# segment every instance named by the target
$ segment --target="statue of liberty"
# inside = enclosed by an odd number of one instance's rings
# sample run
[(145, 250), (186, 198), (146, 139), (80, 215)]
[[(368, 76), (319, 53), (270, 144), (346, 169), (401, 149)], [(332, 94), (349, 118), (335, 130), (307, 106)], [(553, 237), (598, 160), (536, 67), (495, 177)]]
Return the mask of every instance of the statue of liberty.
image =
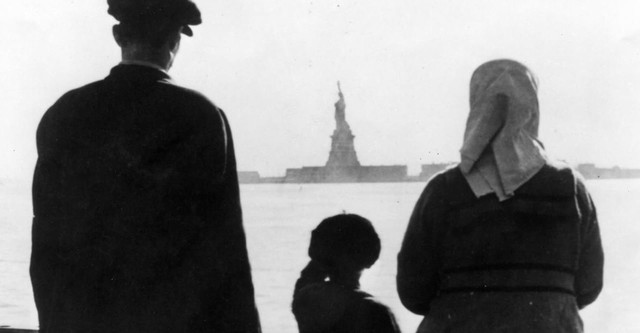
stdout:
[(326, 164), (327, 167), (345, 167), (360, 166), (354, 147), (354, 137), (346, 120), (345, 111), (346, 105), (339, 81), (337, 82), (339, 99), (334, 105), (335, 111), (336, 129), (331, 137), (332, 141), (331, 149), (329, 158)]
[(344, 96), (341, 90), (340, 80), (337, 84), (339, 92), (339, 100), (334, 104), (335, 108), (335, 112), (336, 128), (341, 129), (345, 128), (349, 130), (349, 126), (346, 121), (345, 116), (346, 102), (345, 104)]

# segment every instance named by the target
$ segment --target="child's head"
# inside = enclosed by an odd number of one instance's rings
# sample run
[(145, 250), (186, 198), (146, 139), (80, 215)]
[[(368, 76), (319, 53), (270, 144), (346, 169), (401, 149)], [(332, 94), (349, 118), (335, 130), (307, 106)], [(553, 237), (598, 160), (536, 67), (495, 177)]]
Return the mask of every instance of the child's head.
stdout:
[(330, 267), (340, 270), (345, 270), (360, 271), (373, 265), (379, 257), (381, 247), (380, 240), (373, 226), (370, 221), (358, 215), (352, 214), (341, 214), (324, 219), (312, 232), (309, 250), (309, 255), (312, 259)]

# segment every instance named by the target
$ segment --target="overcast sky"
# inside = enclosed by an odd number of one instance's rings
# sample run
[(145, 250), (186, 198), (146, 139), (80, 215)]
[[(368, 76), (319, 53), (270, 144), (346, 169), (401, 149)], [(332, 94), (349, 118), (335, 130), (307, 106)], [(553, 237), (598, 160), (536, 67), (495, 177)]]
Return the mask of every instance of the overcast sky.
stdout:
[[(457, 161), (468, 109), (468, 81), (473, 70), (483, 62), (497, 58), (513, 58), (526, 64), (538, 77), (541, 112), (540, 136), (551, 155), (574, 164), (591, 161), (603, 166), (640, 167), (640, 1), (566, 1), (338, 0), (231, 0), (225, 1), (199, 0), (204, 23), (194, 28), (194, 38), (183, 38), (181, 49), (171, 74), (177, 83), (203, 92), (228, 114), (233, 131), (239, 170), (254, 170), (268, 176), (283, 175), (286, 167), (325, 165), (330, 147), (330, 137), (335, 125), (333, 104), (337, 99), (336, 81), (340, 79), (347, 104), (346, 117), (356, 137), (355, 144), (362, 165), (406, 164), (414, 175), (422, 163)], [(36, 158), (35, 131), (42, 114), (65, 91), (105, 77), (119, 59), (119, 51), (110, 33), (115, 20), (107, 14), (106, 0), (23, 0), (0, 2), (0, 39), (2, 43), (0, 83), (0, 178), (30, 178)]]

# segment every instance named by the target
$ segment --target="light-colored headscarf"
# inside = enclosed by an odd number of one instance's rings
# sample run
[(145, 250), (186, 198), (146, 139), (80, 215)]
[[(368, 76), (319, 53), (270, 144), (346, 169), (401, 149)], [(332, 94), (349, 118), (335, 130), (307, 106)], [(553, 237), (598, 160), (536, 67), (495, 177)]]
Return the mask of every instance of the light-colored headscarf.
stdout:
[(524, 65), (512, 60), (494, 60), (481, 65), (472, 75), (470, 86), (470, 111), (464, 136), (464, 142), (460, 151), (461, 155), (460, 169), (477, 197), (494, 192), (502, 202), (514, 195), (514, 191), (534, 176), (545, 164), (547, 159), (542, 145), (538, 138), (539, 115), (537, 93), (537, 82), (533, 75)]

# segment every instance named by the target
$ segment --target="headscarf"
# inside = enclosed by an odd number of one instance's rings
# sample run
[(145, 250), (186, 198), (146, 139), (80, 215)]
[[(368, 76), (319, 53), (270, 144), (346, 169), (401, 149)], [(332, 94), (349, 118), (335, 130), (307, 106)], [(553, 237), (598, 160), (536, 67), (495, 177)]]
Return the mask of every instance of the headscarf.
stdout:
[(460, 151), (461, 155), (460, 169), (477, 197), (494, 192), (501, 202), (515, 195), (514, 191), (534, 176), (545, 164), (547, 160), (542, 143), (538, 139), (539, 115), (537, 93), (537, 83), (532, 73), (523, 65), (515, 61), (503, 59), (487, 62), (476, 69), (472, 76), (470, 86), (470, 111), (466, 126), (463, 145)]

